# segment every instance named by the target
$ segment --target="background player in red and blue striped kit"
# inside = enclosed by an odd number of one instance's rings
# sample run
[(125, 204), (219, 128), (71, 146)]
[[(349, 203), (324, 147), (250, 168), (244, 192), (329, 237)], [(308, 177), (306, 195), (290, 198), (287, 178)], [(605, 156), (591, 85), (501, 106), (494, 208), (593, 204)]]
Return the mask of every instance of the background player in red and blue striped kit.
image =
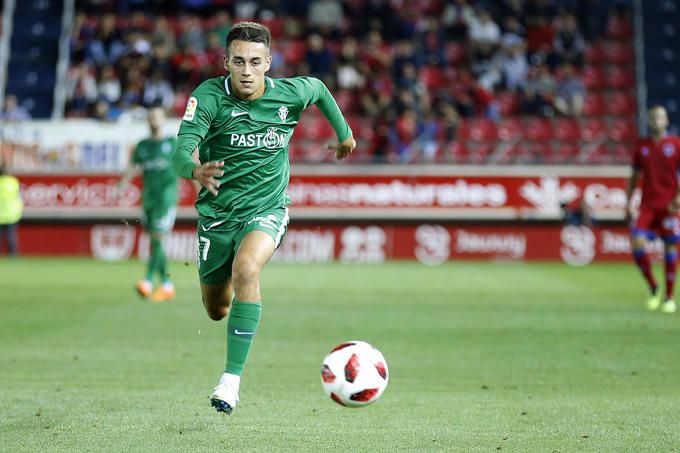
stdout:
[[(680, 138), (667, 132), (669, 122), (666, 110), (661, 105), (650, 108), (648, 118), (649, 136), (638, 141), (635, 147), (633, 158), (633, 167), (627, 190), (628, 207), (625, 220), (630, 221), (632, 216), (631, 196), (641, 177), (642, 196), (638, 216), (632, 224), (631, 237), (634, 258), (649, 286), (651, 295), (647, 302), (647, 308), (651, 310), (661, 309), (664, 313), (675, 313), (676, 305), (673, 299), (673, 293), (677, 264), (677, 244), (680, 239), (680, 218), (678, 214), (680, 207), (680, 195), (678, 179), (680, 175)], [(646, 250), (648, 242), (658, 236), (664, 241), (664, 256), (666, 292), (662, 295), (653, 275), (650, 258)]]

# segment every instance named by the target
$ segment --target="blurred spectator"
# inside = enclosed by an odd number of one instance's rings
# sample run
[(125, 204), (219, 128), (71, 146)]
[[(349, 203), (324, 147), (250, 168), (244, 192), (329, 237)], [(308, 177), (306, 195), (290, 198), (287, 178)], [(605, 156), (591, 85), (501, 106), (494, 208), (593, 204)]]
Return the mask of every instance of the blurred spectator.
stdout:
[(417, 33), (418, 50), (418, 54), (423, 63), (429, 65), (444, 65), (444, 58), (445, 36), (437, 21), (434, 17), (429, 17), (422, 20)]
[(562, 79), (557, 87), (557, 91), (554, 103), (556, 109), (564, 115), (571, 116), (580, 116), (583, 109), (585, 94), (585, 87), (583, 81), (575, 75), (574, 68), (572, 64), (565, 64), (562, 68)]
[(503, 63), (503, 57), (500, 52), (496, 52), (493, 45), (488, 42), (479, 42), (472, 55), (470, 67), (479, 84), (487, 91), (493, 91), (495, 86), (501, 81), (501, 71)]
[(123, 41), (122, 36), (116, 25), (116, 16), (109, 12), (102, 17), (95, 35), (94, 39), (90, 41), (86, 48), (86, 58), (99, 65), (104, 64), (114, 64), (126, 51), (126, 47)]
[(554, 111), (552, 106), (555, 94), (556, 86), (556, 82), (549, 69), (547, 64), (542, 64), (537, 67), (529, 71), (529, 76), (523, 92), (522, 101), (522, 112), (526, 114), (543, 116), (548, 117), (554, 115)]
[(169, 111), (172, 107), (174, 102), (174, 91), (170, 83), (164, 78), (163, 73), (159, 70), (154, 70), (150, 78), (144, 83), (143, 100), (142, 104), (146, 107), (161, 106), (165, 111)]
[(334, 57), (332, 53), (325, 45), (324, 38), (320, 35), (315, 33), (310, 35), (307, 41), (307, 49), (305, 57), (305, 61), (307, 65), (307, 71), (304, 71), (308, 74), (325, 80), (331, 73)]
[(116, 74), (113, 65), (108, 64), (101, 67), (99, 73), (99, 77), (97, 85), (98, 94), (98, 98), (103, 100), (110, 104), (116, 104), (120, 99), (122, 91), (120, 81)]
[(474, 49), (482, 45), (494, 47), (500, 43), (501, 35), (500, 27), (493, 21), (488, 11), (481, 9), (483, 10), (479, 10), (477, 19), (470, 24), (468, 35), (471, 43)]
[(92, 109), (92, 118), (103, 122), (114, 122), (120, 117), (121, 111), (114, 105), (109, 104), (109, 103), (102, 99), (96, 101)]
[(338, 88), (350, 90), (358, 89), (364, 87), (365, 79), (360, 68), (361, 63), (358, 52), (358, 42), (353, 38), (346, 38), (343, 43), (338, 63), (336, 75)]
[(390, 47), (384, 43), (381, 33), (377, 30), (372, 30), (368, 35), (366, 43), (362, 50), (361, 56), (362, 60), (366, 63), (367, 67), (373, 74), (388, 71), (392, 62), (392, 52)]
[(19, 104), (16, 96), (12, 94), (7, 94), (4, 100), (4, 107), (0, 115), (0, 120), (10, 122), (14, 122), (27, 121), (31, 119), (31, 116), (27, 109)]
[(475, 13), (473, 7), (468, 4), (467, 0), (455, 0), (452, 2), (447, 2), (442, 15), (442, 23), (450, 39), (458, 40), (466, 37), (470, 26), (476, 19)]
[(183, 22), (183, 31), (180, 36), (178, 42), (180, 47), (185, 48), (192, 47), (196, 53), (203, 53), (206, 47), (206, 40), (200, 19), (198, 16), (192, 15), (186, 17)]
[(18, 224), (21, 218), (23, 210), (23, 203), (21, 198), (20, 185), (17, 178), (8, 174), (4, 161), (0, 161), (0, 250), (3, 248), (2, 243), (6, 241), (8, 254), (16, 257), (19, 251), (18, 246)]
[(563, 17), (554, 40), (554, 49), (557, 64), (566, 63), (582, 66), (584, 59), (585, 47), (585, 41), (582, 34), (578, 29), (576, 18), (571, 14), (566, 14)]
[(320, 33), (325, 36), (332, 36), (337, 37), (337, 33), (344, 19), (342, 7), (341, 3), (337, 0), (312, 0), (309, 6), (307, 18), (307, 22), (312, 30)]
[(214, 25), (208, 30), (208, 35), (216, 35), (219, 41), (222, 45), (226, 45), (226, 38), (228, 34), (232, 27), (232, 19), (229, 13), (225, 10), (221, 10), (216, 13)]
[(83, 62), (71, 68), (67, 74), (66, 87), (66, 100), (68, 105), (70, 116), (82, 116), (86, 115), (88, 107), (97, 99), (98, 92), (97, 83), (93, 73), (93, 69), (87, 62)]
[(506, 49), (519, 43), (524, 43), (526, 36), (526, 30), (515, 16), (510, 16), (506, 18), (504, 25), (504, 31), (501, 40), (501, 44)]
[(175, 41), (176, 41), (174, 32), (171, 28), (167, 18), (160, 16), (154, 22), (154, 27), (151, 36), (151, 44), (153, 48), (160, 46), (165, 47), (171, 54), (175, 49)]
[(554, 30), (549, 20), (546, 17), (538, 15), (532, 24), (527, 26), (527, 46), (531, 63), (537, 65), (547, 62), (548, 55), (550, 54), (554, 40)]
[(502, 69), (504, 82), (507, 89), (512, 91), (516, 91), (520, 88), (525, 87), (529, 68), (526, 54), (523, 42), (521, 41), (509, 47), (502, 64)]

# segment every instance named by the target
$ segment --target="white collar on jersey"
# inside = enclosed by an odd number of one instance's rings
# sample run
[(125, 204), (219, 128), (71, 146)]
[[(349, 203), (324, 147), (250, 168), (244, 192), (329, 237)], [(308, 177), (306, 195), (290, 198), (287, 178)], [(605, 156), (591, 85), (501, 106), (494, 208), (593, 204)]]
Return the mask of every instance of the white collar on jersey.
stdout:
[[(232, 95), (231, 94), (229, 86), (229, 81), (231, 76), (230, 75), (225, 78), (224, 85), (225, 90), (228, 95)], [(265, 77), (265, 80), (269, 82), (271, 88), (274, 88), (275, 86), (274, 80), (268, 77)]]

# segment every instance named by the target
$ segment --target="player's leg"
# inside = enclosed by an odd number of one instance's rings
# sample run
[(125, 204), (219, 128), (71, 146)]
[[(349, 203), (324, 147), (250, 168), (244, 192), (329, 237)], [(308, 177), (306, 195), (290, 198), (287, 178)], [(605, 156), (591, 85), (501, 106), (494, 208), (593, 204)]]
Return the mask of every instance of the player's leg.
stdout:
[(15, 223), (6, 225), (7, 230), (7, 240), (8, 254), (13, 257), (17, 256), (19, 251), (18, 238), (18, 234), (17, 230), (19, 224)]
[(150, 260), (154, 262), (153, 271), (159, 276), (160, 284), (152, 294), (151, 299), (155, 302), (161, 302), (173, 299), (176, 295), (175, 287), (171, 281), (169, 275), (166, 255), (163, 246), (164, 239), (168, 236), (174, 225), (176, 209), (172, 206), (171, 208), (159, 209), (158, 212), (151, 221), (149, 227), (151, 255)]
[(279, 208), (258, 215), (247, 223), (237, 243), (237, 249), (232, 268), (232, 283), (235, 296), (232, 305), (227, 325), (227, 359), (224, 373), (211, 398), (211, 403), (219, 411), (230, 413), (237, 403), (241, 377), (256, 333), (258, 328), (262, 310), (260, 287), (260, 277), (262, 270), (273, 254), (285, 235), (288, 223), (288, 209)]
[(229, 313), (233, 296), (233, 287), (231, 283), (231, 278), (229, 278), (227, 282), (219, 284), (211, 284), (201, 283), (202, 300), (207, 314), (213, 320), (218, 321), (226, 317)]
[(677, 266), (677, 245), (680, 240), (680, 220), (676, 215), (671, 215), (663, 218), (662, 229), (662, 236), (664, 243), (664, 265), (665, 283), (666, 289), (664, 301), (661, 305), (661, 311), (667, 313), (674, 313), (676, 310), (676, 305), (673, 298)]
[(666, 289), (664, 302), (661, 305), (661, 311), (668, 313), (674, 313), (676, 310), (676, 305), (673, 297), (677, 266), (677, 242), (674, 240), (664, 240), (664, 268)]
[(648, 240), (655, 237), (653, 230), (654, 226), (654, 213), (642, 210), (631, 232), (631, 240), (632, 254), (635, 262), (646, 282), (650, 290), (650, 296), (647, 301), (646, 305), (648, 309), (655, 310), (659, 307), (661, 300), (660, 290), (658, 292), (658, 285), (654, 277), (650, 258), (647, 249)]
[(211, 397), (211, 404), (219, 411), (230, 413), (239, 401), (238, 394), (240, 386), (240, 381), (260, 320), (262, 308), (259, 287), (259, 282), (261, 271), (274, 252), (275, 248), (275, 243), (271, 236), (261, 231), (252, 231), (245, 236), (241, 242), (232, 267), (232, 281), (235, 295), (227, 323), (227, 357), (225, 371)]
[(139, 296), (144, 298), (148, 298), (152, 295), (153, 289), (153, 276), (155, 273), (157, 266), (155, 256), (153, 252), (153, 243), (151, 240), (151, 230), (150, 225), (153, 218), (153, 214), (151, 210), (144, 208), (141, 219), (141, 223), (145, 231), (149, 236), (150, 243), (149, 256), (147, 260), (145, 276), (135, 284), (135, 289)]

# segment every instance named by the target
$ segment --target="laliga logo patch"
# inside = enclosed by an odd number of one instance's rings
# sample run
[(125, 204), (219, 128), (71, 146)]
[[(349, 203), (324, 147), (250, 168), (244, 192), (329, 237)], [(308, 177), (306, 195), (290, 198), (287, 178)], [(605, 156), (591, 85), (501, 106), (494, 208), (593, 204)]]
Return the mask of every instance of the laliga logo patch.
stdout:
[(161, 151), (165, 154), (169, 153), (172, 149), (170, 143), (166, 142), (164, 143), (163, 143), (161, 147)]
[(192, 96), (188, 100), (185, 112), (183, 118), (183, 120), (189, 121), (193, 120), (198, 103), (198, 99)]
[(665, 144), (664, 144), (662, 149), (665, 156), (667, 157), (671, 157), (675, 152), (675, 147), (673, 144), (669, 143)]

